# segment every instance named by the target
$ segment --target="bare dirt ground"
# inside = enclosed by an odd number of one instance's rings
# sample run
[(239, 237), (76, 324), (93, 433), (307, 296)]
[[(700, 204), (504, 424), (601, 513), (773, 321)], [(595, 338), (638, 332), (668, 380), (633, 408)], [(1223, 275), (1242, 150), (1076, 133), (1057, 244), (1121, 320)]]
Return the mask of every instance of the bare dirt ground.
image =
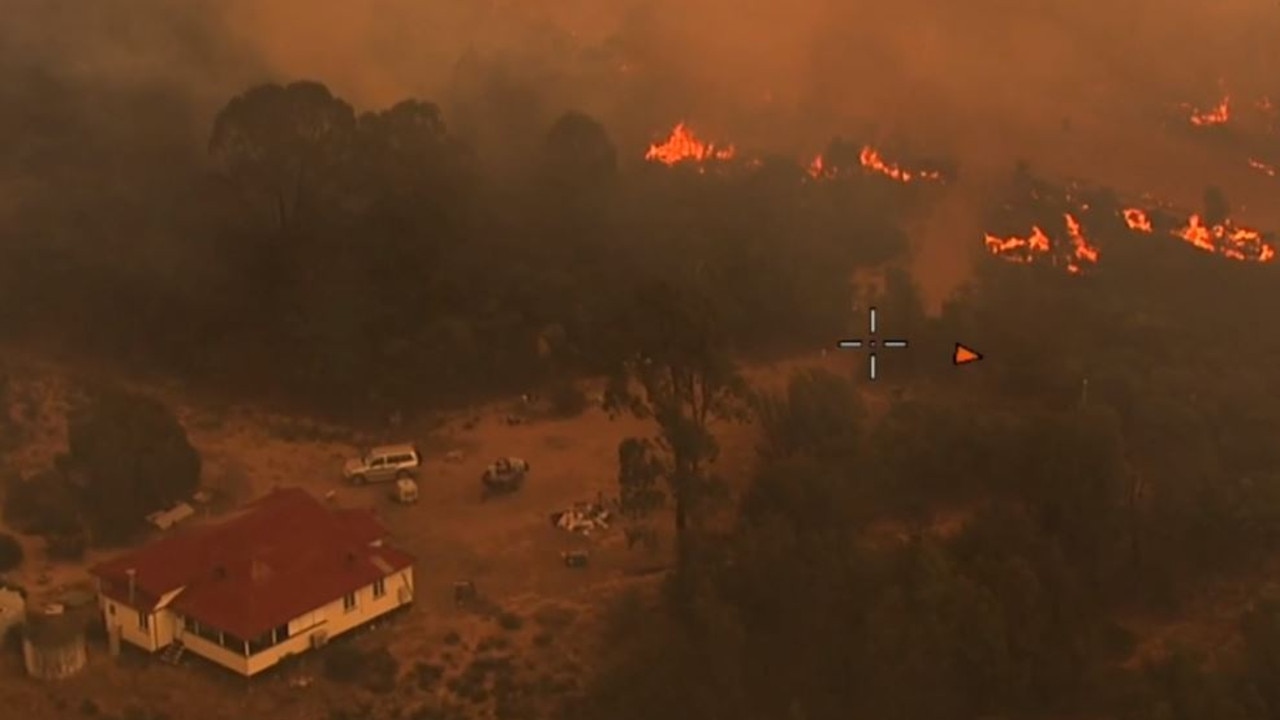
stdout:
[[(469, 696), (467, 717), (487, 717), (492, 711), (489, 692), (462, 687), (478, 662), (515, 663), (544, 695), (566, 690), (579, 680), (601, 611), (625, 588), (653, 588), (668, 560), (667, 518), (652, 519), (660, 540), (657, 550), (628, 549), (619, 526), (585, 537), (552, 527), (548, 515), (578, 502), (616, 496), (617, 446), (624, 437), (653, 435), (653, 425), (627, 416), (612, 419), (595, 407), (576, 418), (507, 424), (510, 402), (479, 408), (428, 424), (407, 424), (373, 436), (251, 408), (194, 406), (174, 390), (145, 387), (175, 409), (204, 460), (203, 483), (243, 503), (276, 487), (300, 486), (343, 507), (374, 506), (402, 546), (417, 555), (417, 597), (411, 609), (363, 634), (358, 644), (388, 647), (399, 662), (402, 678), (390, 695), (369, 695), (322, 680), (315, 659), (294, 670), (247, 683), (194, 661), (174, 668), (149, 658), (108, 659), (102, 646), (91, 646), (91, 666), (77, 677), (53, 686), (26, 679), (15, 657), (0, 666), (0, 703), (34, 719), (87, 714), (90, 702), (103, 712), (119, 714), (127, 705), (147, 706), (184, 719), (221, 718), (227, 715), (319, 718), (334, 708), (355, 708), (361, 700), (406, 709), (460, 695)], [(68, 384), (55, 368), (35, 366), (13, 373), (29, 403), (27, 436), (7, 460), (10, 469), (27, 475), (48, 468), (58, 452), (64, 452)], [(341, 463), (364, 445), (404, 441), (417, 442), (425, 454), (417, 505), (392, 503), (387, 486), (351, 487), (340, 482)], [(86, 581), (85, 568), (103, 554), (99, 552), (76, 564), (47, 562), (39, 539), (23, 537), (28, 559), (10, 578), (38, 593)], [(534, 468), (524, 489), (512, 495), (481, 501), (479, 477), (486, 464), (504, 454), (524, 458)], [(716, 430), (723, 448), (717, 471), (730, 478), (743, 477), (753, 461), (756, 432), (753, 426), (724, 424)], [(825, 355), (747, 369), (748, 378), (756, 389), (778, 390), (795, 369), (820, 365), (848, 373), (852, 366), (848, 357)], [(473, 581), (490, 612), (479, 613), (455, 605), (452, 590), (457, 581)], [(564, 567), (561, 551), (588, 549), (591, 563), (581, 570)], [(444, 673), (438, 683), (420, 677)]]

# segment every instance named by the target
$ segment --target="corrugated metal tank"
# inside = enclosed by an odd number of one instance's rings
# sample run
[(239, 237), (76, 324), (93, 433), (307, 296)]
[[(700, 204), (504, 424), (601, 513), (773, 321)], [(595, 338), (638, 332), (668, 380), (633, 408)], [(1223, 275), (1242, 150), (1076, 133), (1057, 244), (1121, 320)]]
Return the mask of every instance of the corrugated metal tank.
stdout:
[(67, 607), (59, 603), (50, 603), (28, 611), (23, 629), (23, 656), (28, 673), (33, 677), (46, 680), (56, 680), (73, 676), (84, 668), (87, 662), (86, 632), (86, 620), (81, 612), (68, 611)]

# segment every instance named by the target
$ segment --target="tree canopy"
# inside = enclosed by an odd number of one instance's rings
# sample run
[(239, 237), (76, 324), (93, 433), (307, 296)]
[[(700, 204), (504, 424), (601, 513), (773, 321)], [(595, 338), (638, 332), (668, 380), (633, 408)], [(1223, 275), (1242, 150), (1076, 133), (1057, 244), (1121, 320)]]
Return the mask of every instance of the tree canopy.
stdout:
[(84, 514), (97, 541), (109, 543), (125, 540), (142, 527), (147, 514), (189, 498), (198, 487), (201, 467), (200, 456), (190, 443), (180, 422), (163, 404), (151, 398), (115, 389), (95, 391), (86, 405), (68, 419), (69, 454), (73, 483), (79, 493)]

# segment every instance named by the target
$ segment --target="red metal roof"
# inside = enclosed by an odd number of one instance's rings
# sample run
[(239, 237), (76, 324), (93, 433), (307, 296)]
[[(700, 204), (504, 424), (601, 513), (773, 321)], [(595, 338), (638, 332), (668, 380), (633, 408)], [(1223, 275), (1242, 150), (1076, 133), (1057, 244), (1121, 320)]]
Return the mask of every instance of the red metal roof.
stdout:
[[(162, 539), (92, 567), (90, 572), (103, 581), (103, 594), (135, 607), (153, 609), (166, 594), (185, 587), (169, 605), (178, 612), (243, 639), (251, 639), (414, 563), (414, 557), (385, 543), (388, 534), (370, 511), (331, 509), (301, 489), (292, 488), (275, 491), (216, 524), (184, 528)], [(134, 603), (127, 603), (130, 569), (135, 573)]]

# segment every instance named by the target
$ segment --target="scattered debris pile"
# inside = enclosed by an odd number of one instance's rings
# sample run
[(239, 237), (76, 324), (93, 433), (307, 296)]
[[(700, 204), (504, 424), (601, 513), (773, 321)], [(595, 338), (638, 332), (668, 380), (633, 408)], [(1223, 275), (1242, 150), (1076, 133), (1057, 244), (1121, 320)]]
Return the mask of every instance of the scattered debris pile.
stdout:
[(589, 559), (589, 552), (582, 550), (568, 551), (560, 553), (562, 560), (565, 566), (572, 569), (579, 569), (584, 568), (588, 565)]
[(456, 605), (460, 607), (475, 603), (479, 597), (477, 589), (473, 581), (467, 580), (462, 580), (454, 582), (454, 600)]
[(609, 529), (610, 512), (602, 505), (598, 503), (577, 503), (572, 507), (563, 511), (552, 513), (550, 519), (553, 526), (566, 531), (587, 535), (596, 530), (605, 530)]

